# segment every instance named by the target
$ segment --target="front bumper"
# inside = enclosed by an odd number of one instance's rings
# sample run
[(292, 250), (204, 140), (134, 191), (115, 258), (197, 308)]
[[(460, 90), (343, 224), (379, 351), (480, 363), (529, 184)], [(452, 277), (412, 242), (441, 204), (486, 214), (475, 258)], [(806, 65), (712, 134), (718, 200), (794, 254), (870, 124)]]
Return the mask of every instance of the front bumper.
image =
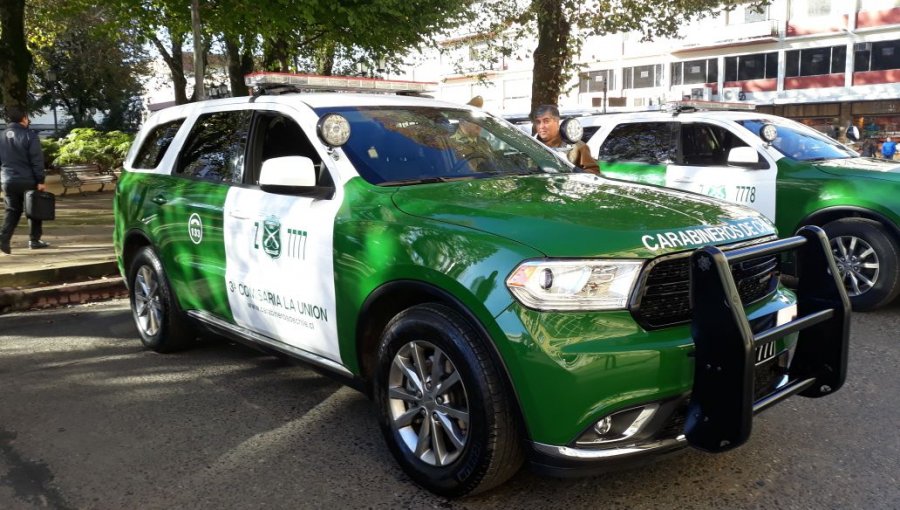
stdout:
[(612, 449), (596, 450), (532, 443), (529, 455), (529, 463), (533, 471), (543, 475), (562, 478), (586, 476), (635, 467), (657, 460), (667, 455), (683, 449), (688, 446), (686, 438), (682, 435), (676, 438), (659, 440), (647, 443)]
[[(836, 391), (845, 381), (849, 327), (849, 301), (840, 282), (824, 232), (815, 227), (801, 229), (797, 237), (725, 252), (713, 247), (696, 250), (691, 259), (691, 300), (694, 316), (691, 326), (693, 369), (692, 384), (675, 397), (642, 399), (631, 403), (657, 406), (658, 410), (641, 432), (628, 440), (593, 446), (574, 441), (561, 445), (536, 439), (532, 444), (531, 461), (536, 470), (558, 476), (568, 476), (606, 471), (646, 461), (689, 445), (709, 452), (722, 452), (736, 447), (749, 440), (753, 415), (795, 394), (810, 397), (820, 397)], [(802, 272), (797, 297), (798, 318), (761, 323), (759, 317), (749, 321), (730, 273), (730, 263), (787, 250), (797, 250)], [(757, 358), (761, 350), (778, 354), (764, 362)], [(594, 414), (594, 421), (609, 413)]]

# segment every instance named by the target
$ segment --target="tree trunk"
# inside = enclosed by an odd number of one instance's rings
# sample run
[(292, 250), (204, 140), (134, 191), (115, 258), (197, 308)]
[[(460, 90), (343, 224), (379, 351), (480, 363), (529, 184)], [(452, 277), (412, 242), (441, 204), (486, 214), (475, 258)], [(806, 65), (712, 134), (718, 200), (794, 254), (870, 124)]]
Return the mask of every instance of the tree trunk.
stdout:
[(534, 0), (533, 5), (536, 11), (538, 28), (538, 44), (533, 54), (534, 63), (531, 106), (533, 111), (537, 106), (544, 104), (557, 105), (564, 83), (564, 71), (568, 65), (571, 57), (568, 48), (571, 26), (564, 16), (562, 5), (562, 0)]
[(32, 56), (26, 46), (24, 26), (25, 0), (3, 0), (3, 6), (0, 10), (0, 95), (5, 106), (14, 106), (27, 107), (27, 82), (32, 63)]
[(204, 81), (205, 75), (204, 56), (205, 54), (202, 41), (200, 13), (199, 0), (192, 0), (191, 8), (192, 16), (193, 45), (194, 51), (194, 88), (193, 99), (200, 100), (206, 99), (205, 86)]
[(176, 105), (188, 104), (188, 99), (186, 94), (187, 80), (184, 70), (184, 58), (182, 45), (183, 43), (183, 35), (179, 34), (177, 38), (173, 36), (172, 47), (172, 58), (173, 62), (170, 66), (171, 75), (172, 75), (175, 100)]
[(183, 33), (169, 29), (171, 44), (171, 51), (167, 48), (158, 37), (154, 36), (152, 41), (169, 68), (172, 79), (175, 102), (179, 106), (188, 102), (186, 94), (186, 90), (187, 80), (184, 71), (183, 52), (182, 48), (185, 37)]
[(336, 46), (334, 42), (328, 41), (318, 50), (317, 61), (317, 74), (327, 76), (332, 75), (334, 71), (335, 55)]
[(244, 76), (253, 71), (253, 65), (252, 56), (249, 50), (245, 47), (242, 52), (241, 46), (238, 40), (230, 36), (225, 35), (224, 40), (226, 48), (229, 82), (232, 96), (244, 96), (248, 95), (248, 88), (244, 82)]
[(280, 72), (289, 72), (288, 65), (290, 61), (288, 53), (288, 44), (283, 38), (270, 38), (264, 51), (263, 64), (265, 70)]

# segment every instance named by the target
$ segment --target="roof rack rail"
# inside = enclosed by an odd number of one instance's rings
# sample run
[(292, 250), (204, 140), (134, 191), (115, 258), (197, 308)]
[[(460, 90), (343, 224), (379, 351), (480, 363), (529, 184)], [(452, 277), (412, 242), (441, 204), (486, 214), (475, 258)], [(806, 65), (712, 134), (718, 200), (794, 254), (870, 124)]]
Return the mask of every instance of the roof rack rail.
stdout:
[(258, 72), (245, 75), (244, 80), (245, 84), (252, 89), (254, 96), (302, 92), (323, 91), (385, 93), (403, 95), (423, 95), (436, 87), (437, 83), (396, 80), (388, 80), (358, 77), (340, 76), (329, 76), (275, 72)]
[(716, 101), (690, 100), (681, 100), (679, 101), (671, 101), (664, 104), (661, 110), (672, 112), (673, 116), (683, 112), (700, 111), (756, 111), (756, 105), (751, 103), (722, 102)]

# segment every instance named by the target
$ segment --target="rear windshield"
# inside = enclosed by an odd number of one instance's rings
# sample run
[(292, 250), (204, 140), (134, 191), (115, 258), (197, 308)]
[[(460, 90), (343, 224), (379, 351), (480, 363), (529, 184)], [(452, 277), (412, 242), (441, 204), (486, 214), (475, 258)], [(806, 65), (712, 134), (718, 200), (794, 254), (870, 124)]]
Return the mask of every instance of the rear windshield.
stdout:
[(842, 159), (855, 157), (856, 153), (845, 147), (838, 142), (826, 136), (811, 128), (787, 119), (772, 120), (768, 119), (737, 120), (737, 123), (758, 136), (762, 127), (767, 124), (775, 124), (777, 131), (777, 138), (770, 144), (785, 156), (791, 159), (801, 161), (815, 161), (831, 159)]
[(349, 140), (342, 148), (363, 178), (373, 184), (386, 186), (524, 174), (573, 172), (577, 170), (538, 142), (507, 123), (481, 113), (462, 110), (421, 107), (346, 107), (317, 109), (317, 114), (339, 113), (347, 119), (352, 127)]

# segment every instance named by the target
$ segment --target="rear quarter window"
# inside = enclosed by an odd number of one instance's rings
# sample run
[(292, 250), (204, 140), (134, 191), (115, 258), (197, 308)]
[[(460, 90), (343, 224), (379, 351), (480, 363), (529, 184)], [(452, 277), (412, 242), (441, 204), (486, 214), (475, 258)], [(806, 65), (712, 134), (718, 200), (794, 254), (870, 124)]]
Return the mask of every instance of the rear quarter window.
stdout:
[(599, 150), (598, 159), (606, 162), (621, 161), (638, 162), (656, 164), (663, 162), (674, 161), (676, 154), (676, 145), (677, 125), (671, 122), (646, 122), (642, 123), (627, 123), (616, 126), (604, 141)]
[(136, 156), (132, 167), (136, 169), (153, 169), (157, 167), (165, 155), (171, 143), (184, 121), (184, 119), (179, 119), (155, 126), (145, 138)]

